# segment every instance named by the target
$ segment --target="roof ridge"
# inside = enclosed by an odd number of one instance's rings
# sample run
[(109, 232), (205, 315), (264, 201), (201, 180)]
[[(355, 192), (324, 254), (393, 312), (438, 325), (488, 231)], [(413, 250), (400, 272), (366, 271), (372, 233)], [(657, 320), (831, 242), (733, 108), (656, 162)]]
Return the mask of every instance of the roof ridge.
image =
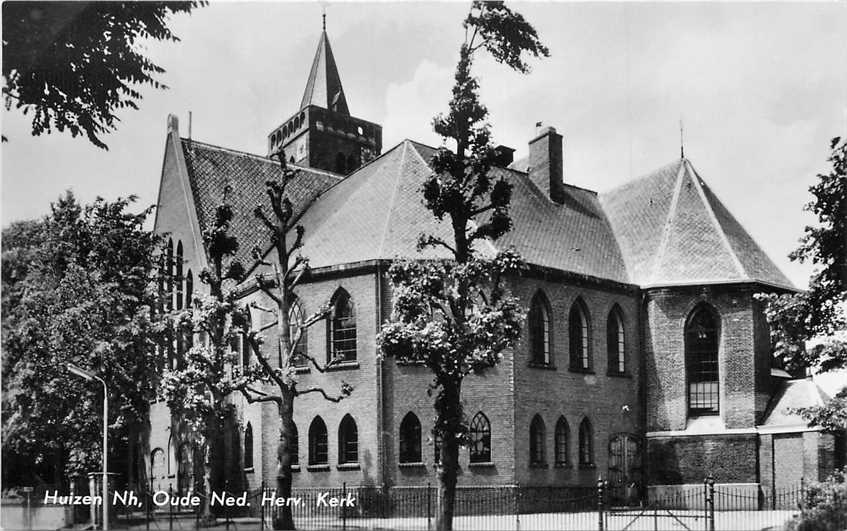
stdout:
[(726, 233), (723, 227), (718, 220), (713, 208), (706, 195), (701, 182), (701, 178), (688, 160), (684, 159), (682, 165), (692, 173), (692, 180), (697, 188), (698, 194), (707, 211), (707, 215), (717, 231), (723, 244), (728, 251), (738, 272), (743, 279), (751, 278), (747, 273), (744, 267), (732, 246)]
[[(384, 249), (391, 218), (394, 211), (394, 207), (396, 200), (409, 147), (408, 142), (403, 142), (403, 150), (399, 164), (400, 174), (395, 177), (394, 188), (391, 195), (391, 198), (387, 206), (387, 216), (386, 214), (381, 238), (379, 243), (378, 256), (383, 256)], [(417, 154), (417, 150), (414, 150)]]
[[(275, 161), (269, 157), (235, 149), (213, 144), (184, 137), (179, 138), (184, 143), (195, 144), (199, 144), (204, 147), (233, 154), (246, 156), (259, 161), (267, 163), (272, 165), (276, 165)], [(328, 176), (339, 180), (343, 180), (344, 176), (330, 171), (289, 163), (287, 165), (298, 169)]]
[[(678, 163), (679, 167), (675, 181), (674, 193), (671, 202), (662, 230), (662, 235), (657, 252), (654, 256), (650, 271), (650, 283), (654, 282), (657, 277), (658, 269), (666, 251), (668, 242), (670, 235), (670, 226), (677, 208), (681, 192), (684, 169), (684, 161)], [(649, 174), (650, 175), (662, 170), (661, 169)], [(633, 182), (640, 180), (642, 178), (636, 178)]]

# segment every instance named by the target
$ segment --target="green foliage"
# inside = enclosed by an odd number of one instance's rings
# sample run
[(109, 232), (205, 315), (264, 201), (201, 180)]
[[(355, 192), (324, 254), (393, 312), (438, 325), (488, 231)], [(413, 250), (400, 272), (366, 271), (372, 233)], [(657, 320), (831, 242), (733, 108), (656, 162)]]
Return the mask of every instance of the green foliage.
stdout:
[(137, 109), (140, 98), (139, 86), (148, 85), (157, 88), (168, 88), (157, 79), (165, 70), (143, 55), (141, 44), (146, 40), (179, 41), (167, 26), (169, 16), (175, 13), (189, 12), (204, 2), (22, 2), (16, 1), (3, 4), (3, 76), (6, 82), (3, 91), (6, 108), (17, 107), (25, 114), (32, 112), (32, 135), (68, 130), (75, 137), (84, 133), (95, 146), (108, 149), (100, 136), (115, 130), (119, 117), (115, 114), (123, 108)]
[(799, 516), (789, 522), (786, 527), (786, 531), (841, 531), (847, 528), (847, 482), (845, 482), (845, 469), (833, 473), (826, 481), (811, 484), (805, 494), (804, 501), (804, 509)]
[[(847, 368), (847, 341), (844, 334), (847, 329), (847, 142), (835, 137), (831, 143), (832, 154), (829, 158), (833, 169), (827, 174), (819, 174), (817, 183), (809, 188), (815, 199), (804, 207), (818, 217), (818, 226), (807, 226), (799, 248), (790, 255), (790, 259), (802, 262), (808, 260), (819, 266), (811, 278), (808, 291), (794, 294), (758, 294), (756, 298), (765, 303), (765, 314), (771, 329), (771, 341), (775, 357), (790, 371), (801, 374), (808, 366), (818, 373)], [(844, 412), (846, 394), (842, 392), (824, 406), (799, 410), (810, 423), (832, 429), (847, 428), (847, 416)]]
[(146, 419), (149, 401), (155, 396), (153, 379), (161, 365), (153, 347), (162, 328), (150, 309), (155, 306), (155, 292), (149, 288), (159, 239), (142, 228), (151, 209), (138, 213), (126, 212), (135, 198), (120, 199), (111, 203), (99, 198), (89, 206), (81, 206), (69, 191), (42, 221), (16, 224), (4, 230), (3, 265), (3, 420), (3, 449), (37, 465), (59, 456), (67, 473), (81, 473), (99, 467), (102, 392), (99, 387), (67, 373), (66, 365), (70, 361), (105, 378), (110, 390), (110, 424), (113, 440), (126, 439), (129, 430), (140, 426)]

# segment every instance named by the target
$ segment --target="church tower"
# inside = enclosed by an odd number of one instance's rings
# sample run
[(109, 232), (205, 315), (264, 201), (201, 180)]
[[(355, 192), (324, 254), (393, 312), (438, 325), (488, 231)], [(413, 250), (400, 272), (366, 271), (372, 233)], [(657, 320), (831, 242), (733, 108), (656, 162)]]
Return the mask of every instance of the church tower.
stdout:
[(299, 110), (268, 135), (268, 155), (283, 149), (288, 162), (302, 166), (321, 169), (346, 175), (379, 155), (382, 147), (382, 129), (380, 125), (351, 116), (336, 64), (327, 34), (324, 15), (323, 29), (313, 61)]

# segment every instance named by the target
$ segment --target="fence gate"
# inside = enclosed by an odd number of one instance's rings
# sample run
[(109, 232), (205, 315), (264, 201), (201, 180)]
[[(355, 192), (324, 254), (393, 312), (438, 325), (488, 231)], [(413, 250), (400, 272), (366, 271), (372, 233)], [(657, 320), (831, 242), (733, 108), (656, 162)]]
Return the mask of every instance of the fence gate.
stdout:
[(609, 488), (607, 482), (601, 481), (597, 487), (600, 491), (599, 524), (600, 531), (620, 531), (649, 528), (654, 529), (677, 529), (691, 531), (714, 531), (714, 480), (706, 480), (702, 488), (677, 492), (653, 499), (639, 507), (633, 507), (614, 503), (623, 498)]

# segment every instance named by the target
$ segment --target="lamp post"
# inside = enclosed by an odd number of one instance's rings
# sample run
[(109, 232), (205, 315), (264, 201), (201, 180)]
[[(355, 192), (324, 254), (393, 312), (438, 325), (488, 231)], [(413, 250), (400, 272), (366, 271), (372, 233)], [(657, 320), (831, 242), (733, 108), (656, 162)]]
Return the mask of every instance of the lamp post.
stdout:
[(106, 382), (101, 378), (68, 362), (67, 367), (70, 372), (87, 380), (98, 380), (103, 386), (103, 429), (102, 472), (102, 531), (108, 531), (108, 490), (107, 459), (108, 437), (108, 398)]

